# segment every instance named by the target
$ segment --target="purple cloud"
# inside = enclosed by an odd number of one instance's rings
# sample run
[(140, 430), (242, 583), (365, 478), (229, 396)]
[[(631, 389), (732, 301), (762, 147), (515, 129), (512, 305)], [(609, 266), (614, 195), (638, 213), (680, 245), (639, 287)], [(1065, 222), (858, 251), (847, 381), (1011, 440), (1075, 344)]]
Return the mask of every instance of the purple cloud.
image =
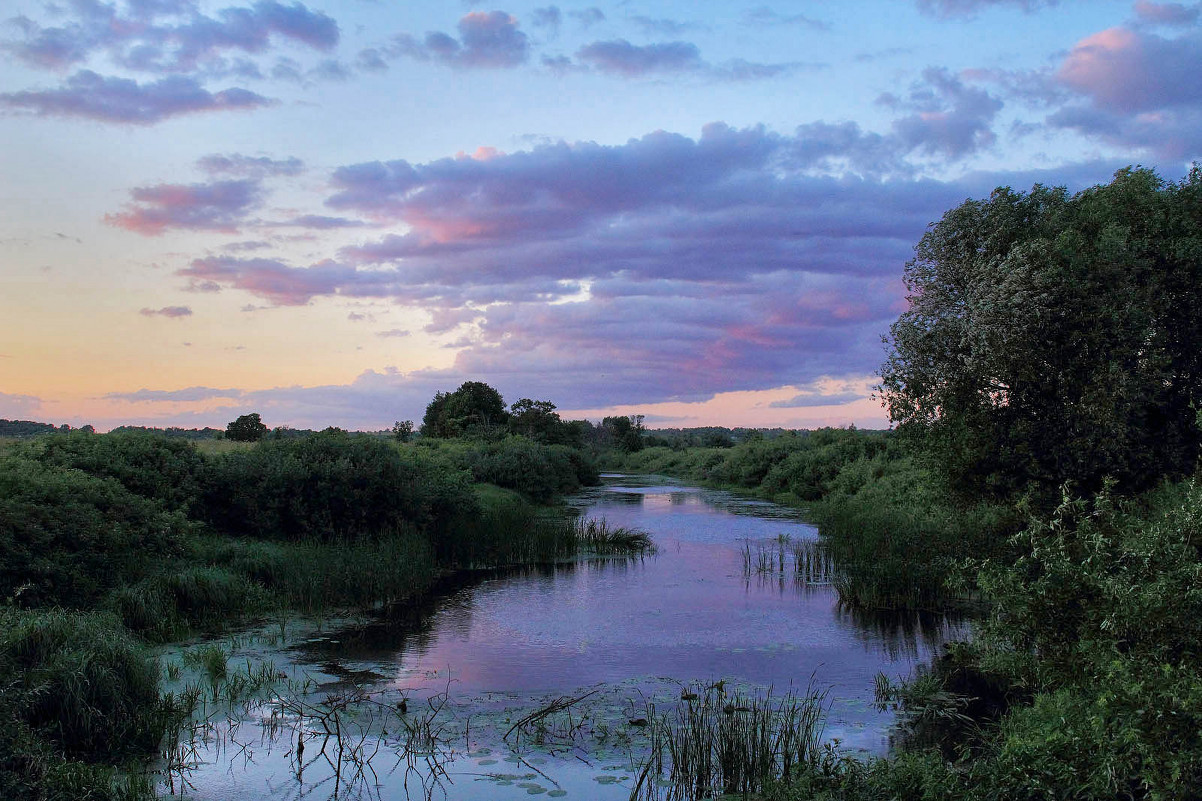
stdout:
[(1195, 24), (1199, 20), (1200, 10), (1198, 4), (1191, 7), (1176, 2), (1165, 3), (1149, 2), (1149, 0), (1137, 0), (1134, 7), (1137, 18), (1142, 22), (1168, 26), (1187, 26)]
[(0, 415), (8, 419), (19, 419), (36, 412), (42, 407), (43, 402), (41, 398), (31, 395), (7, 393), (0, 391)]
[(125, 392), (109, 393), (103, 396), (105, 400), (118, 400), (132, 402), (193, 402), (209, 400), (220, 398), (239, 398), (244, 394), (243, 390), (235, 389), (222, 389), (199, 386), (195, 386), (177, 390), (153, 390), (144, 388), (133, 392)]
[[(95, 51), (103, 51), (124, 68), (157, 73), (191, 72), (202, 69), (219, 73), (249, 68), (245, 63), (230, 65), (221, 57), (226, 50), (254, 54), (266, 51), (274, 36), (324, 51), (332, 49), (339, 41), (337, 21), (322, 12), (314, 12), (299, 2), (287, 5), (271, 0), (261, 0), (248, 7), (230, 7), (217, 11), (214, 17), (200, 13), (192, 3), (131, 2), (133, 17), (122, 17), (115, 6), (94, 2), (78, 2), (70, 4), (71, 18), (61, 26), (45, 28), (21, 16), (14, 21), (24, 39), (7, 47), (20, 59), (34, 67), (60, 69), (86, 61)], [(177, 23), (164, 23), (159, 17), (183, 18)]]
[(1144, 148), (1164, 159), (1181, 160), (1202, 156), (1202, 89), (1195, 77), (1202, 60), (1202, 35), (1195, 31), (1170, 39), (1145, 31), (1116, 26), (1085, 38), (1074, 46), (1053, 76), (1044, 79), (1072, 97), (1046, 119), (1052, 127), (1068, 128), (1119, 146)]
[(139, 311), (141, 315), (150, 317), (157, 316), (172, 318), (179, 318), (193, 315), (191, 308), (184, 306), (167, 306), (157, 309), (143, 308)]
[(178, 275), (199, 281), (209, 281), (248, 291), (277, 305), (284, 306), (304, 305), (315, 296), (342, 294), (354, 294), (383, 296), (390, 285), (385, 281), (373, 283), (380, 288), (370, 292), (353, 293), (349, 291), (358, 280), (368, 283), (373, 276), (357, 277), (354, 271), (330, 262), (320, 264), (307, 268), (295, 268), (277, 260), (261, 258), (243, 259), (225, 256), (194, 259), (189, 266), (178, 271)]
[(60, 89), (0, 93), (0, 106), (32, 112), (40, 116), (78, 117), (106, 122), (149, 125), (180, 115), (203, 112), (252, 109), (270, 105), (274, 102), (245, 89), (233, 88), (213, 93), (203, 88), (195, 79), (179, 76), (170, 76), (155, 82), (140, 84), (133, 80), (102, 76), (85, 69), (70, 77)]
[(914, 178), (903, 170), (862, 177), (813, 174), (815, 163), (866, 160), (893, 140), (835, 126), (799, 129), (793, 136), (713, 124), (696, 139), (658, 131), (618, 146), (561, 142), (507, 155), (493, 151), (417, 164), (401, 161), (354, 164), (334, 170), (329, 206), (407, 230), (340, 250), (338, 258), (303, 267), (275, 259), (200, 258), (179, 273), (184, 279), (215, 282), (281, 305), (301, 305), (319, 297), (378, 298), (422, 309), (433, 316), (425, 331), (458, 349), (453, 376), (491, 380), (527, 395), (534, 388), (570, 409), (629, 400), (701, 399), (720, 391), (799, 384), (824, 376), (871, 373), (882, 359), (879, 335), (905, 306), (899, 271), (930, 221), (968, 196), (982, 196), (998, 185), (1071, 182), (1077, 186), (1104, 179), (1114, 166), (1093, 165), (1031, 174), (973, 174), (953, 183)]
[(715, 65), (704, 61), (696, 45), (685, 41), (662, 42), (645, 45), (635, 45), (624, 39), (592, 42), (577, 50), (575, 63), (565, 59), (544, 59), (544, 64), (556, 72), (567, 72), (574, 68), (590, 68), (602, 73), (625, 78), (633, 78), (669, 74), (690, 74), (718, 80), (743, 81), (767, 79), (803, 68), (821, 68), (821, 64), (761, 64), (738, 59)]
[(105, 216), (105, 223), (148, 236), (158, 236), (168, 229), (212, 230), (228, 233), (236, 233), (247, 212), (261, 204), (261, 190), (258, 181), (249, 179), (189, 185), (165, 184), (131, 189), (132, 202), (126, 211)]
[(1018, 8), (1027, 13), (1032, 13), (1038, 9), (1057, 5), (1059, 0), (917, 0), (917, 6), (921, 11), (941, 18), (972, 17), (982, 10), (994, 7), (1009, 6)]
[(376, 333), (376, 336), (382, 338), (402, 338), (410, 336), (411, 331), (403, 329), (391, 329), (389, 330), (381, 331)]
[(696, 23), (679, 21), (668, 18), (655, 18), (643, 15), (633, 15), (628, 20), (641, 30), (644, 34), (654, 36), (678, 36), (692, 30), (704, 30), (705, 26)]
[(534, 8), (531, 14), (531, 21), (534, 27), (543, 28), (547, 29), (553, 37), (557, 35), (562, 21), (562, 14), (560, 10), (557, 6), (552, 5), (550, 6)]
[(296, 227), (317, 230), (331, 230), (362, 227), (370, 224), (366, 222), (343, 217), (337, 217), (311, 214), (297, 216), (285, 222), (275, 223), (273, 225), (284, 227)]
[(1174, 39), (1166, 39), (1158, 35), (1117, 27), (1091, 35), (1075, 45), (1061, 66), (1056, 76), (1059, 82), (1091, 100), (1095, 108), (1127, 115), (1202, 102), (1202, 83), (1197, 78), (1202, 59), (1202, 34), (1187, 35)]
[(637, 46), (624, 39), (593, 42), (578, 50), (576, 56), (578, 60), (601, 72), (627, 77), (639, 77), (650, 74), (696, 71), (704, 68), (705, 64), (701, 58), (699, 49), (692, 43), (679, 41)]
[(433, 61), (457, 68), (512, 68), (525, 63), (529, 56), (529, 39), (519, 28), (517, 20), (503, 11), (486, 12), (470, 12), (458, 22), (459, 39), (442, 32), (430, 32), (420, 41), (407, 34), (397, 36), (391, 49), (393, 53), (425, 61)]
[(893, 133), (906, 150), (958, 159), (992, 145), (997, 138), (990, 127), (1004, 104), (984, 90), (968, 86), (943, 68), (929, 68), (923, 71), (923, 81), (914, 84), (905, 101), (886, 94), (878, 102), (900, 110), (913, 112), (893, 121)]
[(799, 26), (821, 31), (828, 31), (832, 28), (829, 23), (809, 17), (803, 14), (782, 14), (766, 6), (758, 6), (745, 12), (743, 18), (743, 24), (764, 27)]
[(584, 9), (569, 12), (569, 16), (575, 19), (582, 29), (588, 29), (603, 22), (607, 19), (603, 11), (596, 7), (589, 7)]
[(198, 168), (210, 175), (229, 175), (241, 178), (259, 178), (300, 175), (304, 170), (304, 163), (296, 157), (278, 160), (267, 157), (254, 157), (238, 154), (213, 154), (200, 158), (196, 163)]

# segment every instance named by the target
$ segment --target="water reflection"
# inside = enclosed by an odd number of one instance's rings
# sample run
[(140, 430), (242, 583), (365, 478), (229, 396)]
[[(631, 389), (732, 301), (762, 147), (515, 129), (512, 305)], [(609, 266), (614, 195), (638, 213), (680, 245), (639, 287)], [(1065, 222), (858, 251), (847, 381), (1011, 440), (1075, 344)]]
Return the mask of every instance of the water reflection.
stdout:
[[(512, 798), (535, 767), (539, 786), (583, 798), (626, 798), (632, 783), (623, 771), (638, 760), (639, 734), (625, 724), (638, 712), (630, 705), (654, 698), (663, 710), (680, 701), (682, 682), (723, 680), (742, 687), (783, 689), (809, 683), (828, 692), (827, 736), (839, 738), (847, 748), (879, 753), (887, 749), (890, 718), (871, 707), (876, 672), (903, 676), (938, 652), (940, 643), (965, 631), (963, 622), (938, 616), (870, 614), (842, 607), (830, 582), (831, 567), (815, 544), (818, 532), (794, 511), (725, 493), (640, 478), (615, 477), (571, 501), (583, 514), (651, 533), (659, 554), (633, 560), (604, 558), (492, 572), (446, 581), (432, 597), (391, 607), (375, 620), (312, 639), (290, 652), (297, 664), (312, 666), (332, 692), (367, 691), (393, 707), (403, 701), (415, 710), (445, 697), (445, 730), (458, 745), (443, 766), (457, 782), (443, 786), (449, 798)], [(535, 751), (517, 751), (502, 736), (512, 722), (555, 699), (589, 693), (589, 735), (561, 752), (543, 742), (525, 744)], [(396, 722), (365, 736), (396, 744)], [(407, 791), (388, 780), (380, 797), (404, 799)], [(267, 797), (244, 789), (255, 781), (246, 777), (237, 797)], [(231, 771), (231, 765), (213, 758), (215, 771)], [(764, 551), (764, 571), (754, 563)], [(569, 731), (585, 718), (565, 722)], [(211, 788), (200, 796), (220, 798)], [(287, 775), (286, 764), (272, 776)]]

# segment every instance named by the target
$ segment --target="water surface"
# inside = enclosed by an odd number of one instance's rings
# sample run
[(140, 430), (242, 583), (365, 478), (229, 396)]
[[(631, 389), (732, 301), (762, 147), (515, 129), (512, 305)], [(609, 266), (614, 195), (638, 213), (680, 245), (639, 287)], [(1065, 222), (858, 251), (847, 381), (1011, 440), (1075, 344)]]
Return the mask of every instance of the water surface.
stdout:
[[(367, 773), (352, 757), (349, 788), (337, 759), (310, 762), (297, 781), (297, 768), (312, 759), (314, 745), (298, 760), (295, 736), (304, 732), (316, 744), (318, 727), (281, 706), (244, 707), (232, 742), (216, 723), (187, 774), (190, 798), (378, 797), (515, 798), (528, 794), (598, 798), (627, 798), (646, 748), (645, 730), (637, 724), (652, 703), (660, 711), (679, 703), (682, 686), (715, 684), (754, 691), (818, 688), (828, 694), (827, 735), (849, 751), (884, 753), (892, 718), (870, 707), (874, 674), (906, 675), (956, 630), (951, 623), (908, 619), (886, 623), (845, 612), (829, 584), (796, 581), (791, 571), (747, 572), (744, 552), (817, 539), (817, 531), (794, 510), (721, 492), (641, 477), (612, 476), (571, 501), (585, 516), (649, 531), (658, 549), (655, 555), (637, 559), (592, 559), (490, 575), (386, 620), (314, 636), (274, 659), (282, 672), (307, 683), (308, 699), (365, 692), (370, 712), (343, 721), (375, 749)], [(429, 719), (441, 738), (435, 768), (412, 751), (412, 741), (395, 714), (402, 698), (410, 721)], [(513, 723), (555, 700), (590, 694), (565, 712), (504, 738)]]

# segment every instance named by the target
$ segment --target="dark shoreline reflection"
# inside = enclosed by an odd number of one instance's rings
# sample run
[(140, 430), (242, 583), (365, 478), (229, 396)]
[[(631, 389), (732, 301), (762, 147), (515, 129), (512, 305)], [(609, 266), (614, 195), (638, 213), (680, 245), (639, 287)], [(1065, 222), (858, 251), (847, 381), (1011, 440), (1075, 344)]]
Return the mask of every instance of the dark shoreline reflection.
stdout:
[[(651, 532), (660, 554), (636, 560), (606, 558), (485, 572), (443, 582), (432, 597), (386, 610), (372, 623), (339, 632), (304, 646), (303, 659), (324, 663), (340, 659), (348, 668), (388, 675), (394, 686), (412, 689), (453, 686), (460, 693), (552, 693), (652, 676), (710, 680), (725, 677), (762, 686), (784, 686), (813, 677), (843, 700), (862, 705), (870, 701), (876, 672), (903, 675), (938, 653), (940, 643), (968, 632), (963, 621), (944, 616), (874, 614), (842, 607), (829, 581), (804, 581), (787, 572), (754, 573), (745, 568), (744, 546), (780, 548), (782, 542), (811, 546), (818, 533), (793, 510), (727, 493), (641, 477), (609, 477), (605, 486), (588, 490), (569, 501), (585, 515)], [(854, 712), (845, 722), (859, 726), (880, 725), (874, 715)]]

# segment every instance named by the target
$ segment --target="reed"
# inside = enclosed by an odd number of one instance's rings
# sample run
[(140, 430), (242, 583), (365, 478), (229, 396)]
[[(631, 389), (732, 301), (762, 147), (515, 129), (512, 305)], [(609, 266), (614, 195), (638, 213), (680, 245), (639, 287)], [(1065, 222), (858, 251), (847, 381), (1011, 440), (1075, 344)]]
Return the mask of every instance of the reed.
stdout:
[(610, 526), (605, 519), (578, 519), (574, 526), (574, 534), (578, 551), (596, 555), (641, 555), (654, 553), (656, 548), (648, 533), (641, 530), (624, 527)]
[(723, 682), (687, 688), (682, 697), (692, 699), (681, 703), (672, 713), (660, 714), (649, 708), (653, 752), (645, 765), (638, 787), (668, 787), (670, 797), (686, 799), (708, 798), (723, 794), (737, 794), (747, 798), (776, 782), (788, 782), (796, 773), (816, 764), (825, 752), (822, 741), (825, 713), (825, 693), (812, 688), (775, 698), (771, 690), (761, 694), (727, 692)]

